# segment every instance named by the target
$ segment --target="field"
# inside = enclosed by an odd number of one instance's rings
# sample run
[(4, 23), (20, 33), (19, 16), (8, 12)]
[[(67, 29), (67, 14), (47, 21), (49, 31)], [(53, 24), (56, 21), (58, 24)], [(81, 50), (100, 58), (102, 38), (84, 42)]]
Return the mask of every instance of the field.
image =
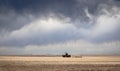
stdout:
[(120, 71), (120, 56), (87, 56), (77, 57), (73, 56), (70, 58), (56, 57), (58, 56), (53, 57), (49, 57), (45, 56), (46, 57), (36, 56), (0, 56), (0, 71)]

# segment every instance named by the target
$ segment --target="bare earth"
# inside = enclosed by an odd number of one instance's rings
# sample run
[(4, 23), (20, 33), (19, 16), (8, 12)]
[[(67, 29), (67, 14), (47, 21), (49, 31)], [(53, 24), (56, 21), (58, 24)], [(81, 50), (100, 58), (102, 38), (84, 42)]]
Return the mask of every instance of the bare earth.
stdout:
[(74, 57), (69, 58), (57, 57), (41, 57), (35, 56), (37, 57), (25, 56), (0, 56), (0, 71), (120, 71), (120, 56), (90, 56)]

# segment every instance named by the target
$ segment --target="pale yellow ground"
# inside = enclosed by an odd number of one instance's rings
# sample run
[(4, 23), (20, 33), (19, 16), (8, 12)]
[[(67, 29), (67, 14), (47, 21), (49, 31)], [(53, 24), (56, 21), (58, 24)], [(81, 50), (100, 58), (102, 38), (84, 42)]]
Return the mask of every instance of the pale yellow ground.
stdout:
[(76, 64), (74, 63), (79, 64), (77, 63), (83, 64), (81, 63), (88, 64), (89, 62), (89, 64), (93, 63), (91, 64), (95, 63), (93, 64), (99, 64), (97, 63), (102, 64), (120, 64), (120, 56), (89, 56), (75, 57), (68, 58), (58, 57), (31, 57), (30, 56), (28, 57), (29, 56), (25, 57), (20, 56), (22, 57), (18, 56), (0, 56), (0, 61), (27, 61), (34, 62), (35, 61), (47, 63), (58, 63), (58, 64), (62, 63), (63, 65), (63, 63), (67, 64), (65, 63), (69, 64), (67, 63), (72, 64)]

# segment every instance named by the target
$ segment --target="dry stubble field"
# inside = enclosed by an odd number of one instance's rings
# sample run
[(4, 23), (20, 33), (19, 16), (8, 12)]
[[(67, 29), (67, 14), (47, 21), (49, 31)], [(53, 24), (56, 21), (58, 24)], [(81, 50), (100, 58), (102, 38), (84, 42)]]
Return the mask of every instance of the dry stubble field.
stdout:
[(120, 71), (120, 56), (91, 56), (75, 57), (68, 58), (58, 57), (41, 57), (33, 56), (35, 57), (27, 56), (0, 56), (0, 71)]

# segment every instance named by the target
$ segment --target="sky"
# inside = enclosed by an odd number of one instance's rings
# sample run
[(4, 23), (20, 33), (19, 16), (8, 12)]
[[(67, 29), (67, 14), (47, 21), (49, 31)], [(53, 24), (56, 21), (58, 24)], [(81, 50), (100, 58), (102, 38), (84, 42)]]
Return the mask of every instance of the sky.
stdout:
[(35, 55), (52, 54), (59, 55), (63, 54), (67, 52), (71, 54), (82, 55), (120, 55), (120, 4), (120, 0), (0, 0), (0, 55)]

